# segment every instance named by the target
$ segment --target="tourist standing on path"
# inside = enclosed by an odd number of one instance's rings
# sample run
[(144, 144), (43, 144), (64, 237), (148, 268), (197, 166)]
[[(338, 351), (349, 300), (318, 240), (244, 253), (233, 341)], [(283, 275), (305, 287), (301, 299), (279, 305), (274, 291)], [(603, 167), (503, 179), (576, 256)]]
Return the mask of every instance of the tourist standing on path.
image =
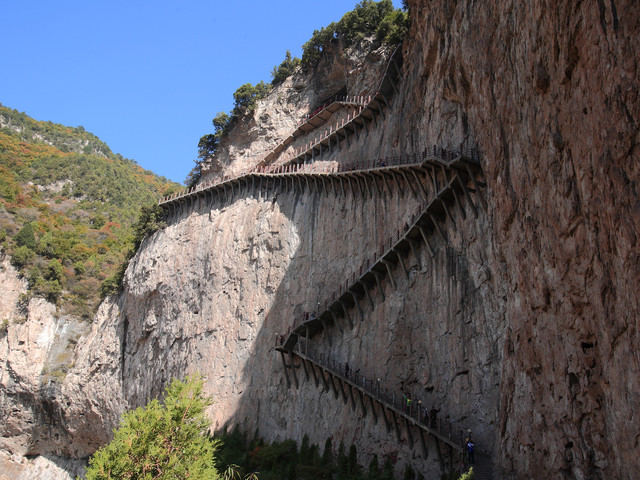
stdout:
[(467, 442), (466, 444), (469, 463), (474, 466), (474, 444), (470, 438), (466, 438)]

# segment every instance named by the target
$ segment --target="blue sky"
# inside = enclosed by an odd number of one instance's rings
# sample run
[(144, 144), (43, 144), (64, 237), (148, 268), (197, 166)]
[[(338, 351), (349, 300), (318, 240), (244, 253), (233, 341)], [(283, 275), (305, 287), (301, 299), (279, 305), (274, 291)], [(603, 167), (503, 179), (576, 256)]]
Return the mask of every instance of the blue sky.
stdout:
[(107, 143), (113, 151), (135, 160), (143, 167), (181, 183), (193, 166), (199, 138), (213, 130), (211, 119), (220, 111), (230, 111), (233, 104), (232, 94), (242, 83), (269, 81), (272, 68), (283, 60), (287, 49), (300, 58), (302, 44), (310, 38), (314, 30), (338, 20), (359, 2), (355, 0), (277, 0), (267, 1), (245, 0), (226, 1), (184, 0), (179, 1), (97, 0), (0, 0), (2, 15), (2, 37), (4, 45), (0, 54), (0, 103), (23, 112), (36, 119), (75, 127), (81, 125)]

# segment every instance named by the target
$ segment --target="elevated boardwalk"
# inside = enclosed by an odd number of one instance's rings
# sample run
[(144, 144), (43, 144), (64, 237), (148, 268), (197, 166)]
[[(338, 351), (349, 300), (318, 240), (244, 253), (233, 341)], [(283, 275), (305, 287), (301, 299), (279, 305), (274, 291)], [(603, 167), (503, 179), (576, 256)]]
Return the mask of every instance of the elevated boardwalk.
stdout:
[[(349, 314), (350, 307), (355, 307), (361, 320), (364, 320), (359, 301), (366, 298), (373, 308), (373, 290), (375, 286), (384, 302), (384, 294), (381, 282), (387, 278), (395, 290), (396, 287), (392, 271), (397, 265), (408, 278), (408, 272), (403, 259), (411, 255), (420, 263), (419, 247), (425, 246), (432, 257), (435, 253), (431, 236), (435, 233), (443, 242), (447, 243), (446, 221), (455, 229), (456, 217), (467, 218), (463, 203), (467, 204), (474, 216), (478, 214), (477, 200), (486, 208), (485, 200), (480, 190), (482, 182), (475, 178), (478, 174), (477, 165), (463, 153), (448, 161), (435, 156), (427, 156), (423, 162), (403, 166), (411, 174), (416, 173), (416, 180), (420, 180), (416, 172), (420, 172), (429, 180), (430, 184), (416, 181), (414, 194), (421, 190), (425, 203), (420, 205), (417, 211), (413, 213), (404, 227), (395, 232), (350, 276), (324, 301), (322, 311), (306, 315), (296, 321), (287, 336), (282, 346), (285, 350), (293, 349), (301, 336), (308, 339), (333, 324), (340, 324), (338, 319), (343, 316), (353, 328), (354, 321)], [(414, 186), (405, 172), (400, 170), (398, 177), (403, 175), (407, 185)], [(359, 174), (371, 173), (371, 169), (353, 172)], [(392, 167), (381, 167), (387, 169)]]
[[(367, 97), (357, 97), (351, 105), (359, 107), (346, 118), (334, 124), (289, 155), (285, 158), (278, 161), (277, 165), (286, 165), (292, 163), (301, 163), (309, 160), (313, 161), (324, 153), (342, 149), (345, 141), (350, 147), (350, 137), (355, 135), (357, 140), (363, 134), (378, 126), (379, 118), (385, 119), (384, 109), (390, 106), (391, 99), (398, 91), (398, 87), (402, 62), (401, 48), (399, 46), (392, 54), (386, 68), (378, 89), (374, 94)], [(286, 147), (279, 146), (257, 165), (262, 166), (274, 160)], [(295, 137), (291, 136), (286, 140), (287, 146), (292, 143)], [(313, 131), (310, 127), (305, 133)], [(325, 122), (317, 123), (318, 127)], [(311, 122), (304, 124), (311, 126)], [(299, 132), (300, 128), (293, 133)], [(310, 121), (315, 117), (310, 117)]]
[(287, 189), (314, 190), (328, 194), (331, 188), (336, 195), (358, 194), (372, 196), (375, 190), (379, 195), (385, 187), (390, 193), (394, 184), (399, 188), (409, 191), (415, 195), (427, 198), (429, 185), (433, 184), (442, 173), (442, 168), (471, 170), (478, 168), (478, 153), (474, 150), (465, 150), (451, 151), (434, 147), (419, 154), (362, 161), (341, 165), (291, 165), (276, 167), (264, 167), (233, 177), (227, 177), (200, 184), (193, 188), (162, 198), (158, 203), (171, 215), (177, 215), (186, 211), (202, 201), (210, 205), (216, 202), (232, 201), (238, 193), (260, 197), (276, 191), (283, 191)]
[(351, 108), (355, 111), (367, 105), (372, 97), (358, 96), (344, 96), (333, 101), (329, 104), (325, 106), (317, 113), (312, 116), (306, 117), (299, 123), (295, 131), (286, 138), (257, 165), (261, 166), (266, 165), (272, 162), (298, 138), (307, 135), (316, 129), (322, 127), (338, 110), (346, 108)]
[[(333, 392), (335, 399), (343, 398), (345, 405), (350, 403), (353, 411), (360, 409), (365, 418), (370, 414), (376, 425), (382, 419), (388, 433), (395, 432), (399, 444), (405, 439), (412, 450), (417, 442), (421, 445), (425, 458), (429, 455), (425, 434), (432, 437), (435, 441), (438, 456), (442, 469), (446, 466), (442, 453), (442, 446), (449, 447), (449, 461), (453, 462), (456, 455), (456, 463), (465, 461), (464, 431), (439, 417), (430, 418), (427, 411), (414, 400), (408, 407), (401, 391), (393, 392), (389, 390), (377, 380), (355, 373), (344, 364), (335, 362), (327, 356), (316, 351), (307, 344), (299, 344), (292, 350), (281, 347), (275, 349), (280, 352), (285, 368), (285, 375), (288, 385), (291, 386), (291, 376), (298, 389), (300, 384), (297, 371), (301, 366), (308, 382), (312, 377), (317, 387), (322, 386), (326, 392)], [(296, 367), (296, 358), (300, 364)], [(401, 429), (405, 434), (404, 438)]]

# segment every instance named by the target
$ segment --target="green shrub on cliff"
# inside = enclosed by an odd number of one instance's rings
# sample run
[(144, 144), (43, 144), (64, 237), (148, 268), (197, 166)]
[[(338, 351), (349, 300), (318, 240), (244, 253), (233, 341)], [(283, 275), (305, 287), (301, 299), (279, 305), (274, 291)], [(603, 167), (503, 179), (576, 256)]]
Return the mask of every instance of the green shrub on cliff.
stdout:
[(195, 377), (182, 381), (174, 380), (166, 390), (162, 402), (154, 399), (146, 405), (124, 414), (111, 442), (94, 453), (90, 460), (85, 479), (90, 480), (112, 480), (128, 478), (141, 479), (175, 479), (212, 480), (220, 478), (215, 465), (215, 454), (219, 442), (210, 439), (207, 433), (209, 422), (205, 415), (205, 409), (212, 401), (203, 395), (203, 383), (201, 378)]
[(285, 60), (278, 66), (273, 69), (271, 74), (272, 76), (272, 85), (275, 86), (282, 84), (288, 77), (292, 75), (297, 67), (302, 60), (296, 57), (292, 57), (291, 52), (287, 49), (285, 56)]
[(400, 9), (394, 9), (393, 5), (391, 0), (382, 0), (377, 2), (372, 0), (362, 0), (353, 11), (347, 12), (338, 22), (334, 22), (323, 28), (314, 31), (310, 40), (303, 45), (303, 54), (301, 63), (304, 68), (316, 66), (321, 57), (323, 52), (338, 40), (342, 41), (345, 47), (361, 42), (365, 37), (375, 35), (377, 42), (392, 45), (399, 44), (406, 33), (409, 22), (409, 13)]

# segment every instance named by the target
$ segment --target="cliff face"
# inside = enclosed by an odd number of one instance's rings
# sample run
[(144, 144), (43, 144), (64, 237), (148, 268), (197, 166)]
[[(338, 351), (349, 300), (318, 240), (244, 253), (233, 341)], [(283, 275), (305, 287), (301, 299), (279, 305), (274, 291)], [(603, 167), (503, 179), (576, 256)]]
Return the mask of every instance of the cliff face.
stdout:
[(638, 303), (633, 292), (638, 288), (638, 170), (640, 105), (638, 101), (638, 19), (633, 2), (565, 2), (557, 6), (544, 2), (501, 2), (492, 8), (472, 2), (458, 3), (412, 2), (413, 30), (407, 49), (407, 70), (413, 77), (413, 99), (426, 92), (421, 108), (412, 116), (417, 124), (424, 113), (450, 102), (458, 107), (486, 158), (483, 164), (489, 189), (491, 250), (485, 250), (492, 267), (492, 298), (503, 298), (501, 316), (506, 325), (502, 351), (497, 458), (504, 469), (533, 477), (552, 471), (574, 478), (635, 477), (639, 469), (637, 419), (639, 364), (631, 346), (638, 343)]
[[(444, 234), (429, 236), (432, 252), (423, 247), (405, 259), (406, 276), (397, 265), (388, 281), (350, 312), (354, 328), (343, 319), (312, 339), (312, 347), (393, 391), (406, 390), (461, 428), (471, 428), (479, 450), (492, 456), (496, 476), (590, 478), (633, 478), (640, 469), (637, 424), (640, 359), (632, 346), (638, 342), (638, 190), (639, 117), (637, 57), (639, 24), (632, 2), (567, 3), (557, 8), (544, 3), (410, 2), (412, 25), (402, 51), (402, 72), (390, 104), (371, 126), (315, 159), (318, 164), (335, 166), (372, 158), (421, 152), (427, 147), (477, 146), (482, 153), (480, 186), (487, 208), (474, 196), (476, 215), (468, 204), (443, 224)], [(169, 216), (169, 226), (146, 239), (127, 271), (123, 294), (104, 303), (92, 325), (72, 349), (73, 362), (45, 395), (36, 393), (45, 369), (35, 365), (32, 378), (16, 374), (28, 369), (18, 360), (54, 322), (29, 313), (22, 324), (12, 322), (4, 337), (3, 415), (16, 408), (50, 406), (47, 432), (36, 415), (3, 424), (2, 448), (24, 455), (86, 456), (104, 442), (123, 408), (143, 404), (173, 376), (200, 371), (215, 402), (210, 413), (216, 427), (238, 423), (268, 438), (309, 437), (321, 445), (328, 436), (357, 444), (361, 455), (393, 453), (434, 476), (440, 469), (436, 445), (428, 438), (427, 454), (386, 432), (385, 427), (306, 380), (299, 362), (296, 372), (300, 387), (288, 387), (275, 342), (304, 312), (315, 312), (425, 201), (400, 180), (366, 190), (361, 186), (282, 184), (270, 190), (239, 184), (227, 193), (186, 202)], [(378, 51), (365, 58), (339, 52), (312, 76), (294, 76), (277, 89), (224, 142), (219, 161), (202, 181), (221, 173), (236, 174), (252, 167), (294, 130), (300, 114), (345, 85), (353, 96), (375, 92), (390, 52)], [(54, 334), (42, 349), (54, 353), (57, 340)], [(345, 115), (345, 109), (336, 112), (328, 125)]]

